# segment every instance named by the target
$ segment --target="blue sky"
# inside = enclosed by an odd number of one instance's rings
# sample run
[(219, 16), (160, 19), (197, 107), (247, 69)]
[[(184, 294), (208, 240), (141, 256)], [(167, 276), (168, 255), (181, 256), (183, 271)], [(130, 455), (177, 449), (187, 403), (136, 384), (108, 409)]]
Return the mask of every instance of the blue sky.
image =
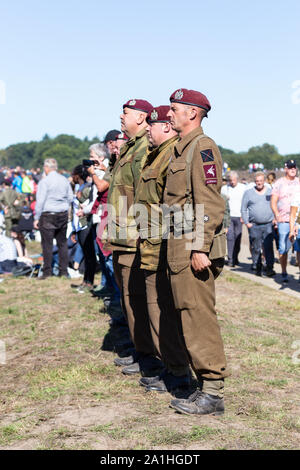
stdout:
[[(155, 105), (168, 104), (170, 94), (179, 87), (199, 90), (208, 96), (213, 108), (204, 124), (205, 132), (223, 146), (239, 152), (266, 142), (276, 145), (282, 154), (300, 152), (300, 99), (300, 81), (294, 90), (292, 84), (300, 80), (300, 2), (296, 0), (274, 1), (265, 0), (248, 2), (239, 0), (187, 0), (183, 1), (155, 0), (148, 2), (129, 1), (65, 0), (40, 1), (34, 0), (5, 0), (0, 3), (0, 149), (14, 143), (41, 139), (46, 132), (51, 136), (63, 133), (84, 137), (103, 136), (108, 130), (119, 127), (119, 117), (123, 102), (131, 98), (143, 98)], [(5, 105), (3, 100), (3, 84), (5, 84)]]

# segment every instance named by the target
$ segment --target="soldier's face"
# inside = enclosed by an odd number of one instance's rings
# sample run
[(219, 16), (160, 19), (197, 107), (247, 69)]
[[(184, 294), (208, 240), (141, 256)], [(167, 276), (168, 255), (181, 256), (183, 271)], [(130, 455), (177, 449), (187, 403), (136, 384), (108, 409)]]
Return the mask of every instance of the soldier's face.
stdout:
[(163, 131), (163, 123), (152, 123), (147, 126), (146, 130), (147, 130), (148, 137), (149, 143), (150, 141), (151, 146), (156, 147), (160, 145), (161, 144), (161, 140), (164, 134)]
[(169, 112), (167, 114), (168, 117), (170, 117), (170, 121), (172, 129), (178, 132), (182, 132), (184, 129), (188, 121), (187, 116), (188, 118), (187, 111), (184, 105), (179, 103), (171, 103)]
[(124, 109), (123, 107), (123, 112), (120, 116), (121, 124), (121, 130), (130, 138), (134, 136), (137, 132), (138, 127), (137, 120), (138, 113), (136, 110), (126, 107)]

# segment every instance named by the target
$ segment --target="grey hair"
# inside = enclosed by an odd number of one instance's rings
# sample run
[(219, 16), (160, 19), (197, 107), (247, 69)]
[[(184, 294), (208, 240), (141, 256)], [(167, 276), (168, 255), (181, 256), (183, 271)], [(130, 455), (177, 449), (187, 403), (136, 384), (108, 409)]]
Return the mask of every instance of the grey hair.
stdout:
[(53, 170), (57, 170), (58, 166), (57, 161), (53, 158), (49, 158), (44, 161), (44, 166), (46, 166), (51, 169)]
[(261, 171), (258, 172), (257, 171), (254, 177), (255, 180), (258, 176), (263, 176), (265, 179), (265, 174)]
[(229, 177), (236, 177), (238, 180), (239, 176), (237, 172), (232, 170), (232, 171), (229, 172)]
[(89, 151), (93, 151), (99, 157), (109, 158), (109, 155), (108, 150), (105, 144), (101, 143), (94, 143), (96, 144), (92, 144), (89, 148)]

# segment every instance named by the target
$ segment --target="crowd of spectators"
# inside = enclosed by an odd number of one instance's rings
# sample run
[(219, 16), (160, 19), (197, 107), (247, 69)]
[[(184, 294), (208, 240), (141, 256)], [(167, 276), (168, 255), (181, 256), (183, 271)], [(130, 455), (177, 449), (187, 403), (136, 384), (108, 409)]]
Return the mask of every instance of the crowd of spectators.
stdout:
[[(52, 158), (45, 160), (43, 169), (25, 170), (19, 167), (13, 169), (5, 167), (0, 168), (0, 274), (28, 274), (30, 267), (34, 268), (36, 258), (40, 257), (42, 265), (40, 271), (34, 271), (38, 275), (37, 279), (42, 280), (52, 275), (63, 276), (76, 279), (82, 278), (81, 284), (71, 284), (79, 293), (92, 292), (95, 297), (110, 297), (113, 303), (120, 303), (120, 293), (114, 277), (111, 251), (106, 251), (101, 240), (107, 217), (106, 205), (107, 191), (99, 191), (104, 174), (109, 165), (113, 164), (119, 153), (120, 148), (126, 139), (125, 135), (119, 131), (113, 130), (108, 133), (103, 143), (94, 144), (90, 146), (88, 165), (84, 160), (70, 172), (59, 171), (56, 160)], [(41, 242), (42, 252), (30, 257), (27, 252), (26, 241), (35, 240)], [(93, 286), (96, 271), (101, 271), (101, 282), (99, 286)]]
[(250, 250), (252, 258), (252, 269), (259, 276), (265, 275), (271, 277), (275, 276), (274, 265), (275, 258), (274, 250), (278, 250), (278, 257), (281, 267), (281, 281), (285, 284), (289, 282), (287, 270), (288, 260), (288, 253), (292, 251), (296, 253), (297, 264), (300, 268), (300, 232), (299, 228), (300, 220), (299, 212), (300, 204), (300, 183), (297, 174), (297, 166), (295, 160), (287, 160), (284, 165), (284, 175), (276, 179), (275, 172), (266, 173), (259, 171), (255, 173), (253, 182), (238, 183), (238, 173), (234, 171), (229, 172), (228, 178), (224, 178), (224, 184), (222, 188), (222, 196), (228, 200), (230, 221), (227, 230), (228, 259), (227, 263), (231, 268), (240, 265), (238, 257), (240, 251), (243, 223), (247, 227), (249, 238)]
[[(97, 297), (110, 296), (118, 303), (120, 294), (114, 278), (111, 253), (106, 251), (101, 241), (106, 222), (107, 214), (106, 206), (107, 190), (102, 192), (102, 178), (108, 166), (113, 164), (126, 137), (118, 130), (109, 131), (103, 143), (93, 144), (90, 148), (89, 158), (95, 165), (86, 166), (82, 163), (78, 165), (68, 174), (64, 171), (59, 171), (53, 158), (54, 166), (48, 173), (47, 167), (27, 170), (20, 167), (12, 168), (0, 167), (0, 274), (11, 272), (23, 266), (29, 267), (34, 265), (34, 261), (27, 253), (25, 242), (36, 239), (42, 242), (44, 267), (41, 278), (54, 274), (67, 276), (73, 278), (83, 278), (80, 285), (72, 285), (80, 294), (90, 290)], [(223, 179), (222, 195), (226, 203), (224, 225), (227, 235), (227, 263), (229, 267), (238, 266), (244, 224), (247, 228), (252, 261), (251, 269), (259, 276), (265, 275), (271, 277), (275, 276), (274, 263), (277, 256), (281, 266), (281, 281), (287, 284), (289, 280), (287, 270), (289, 250), (295, 252), (298, 266), (300, 266), (300, 233), (299, 226), (300, 188), (296, 162), (288, 159), (284, 166), (284, 175), (276, 179), (275, 172), (255, 172), (252, 182), (242, 178), (240, 183), (237, 171), (230, 171)], [(52, 179), (56, 185), (59, 178), (63, 178), (62, 173), (65, 177), (68, 199), (60, 212), (63, 221), (57, 222), (57, 202), (48, 200), (45, 208), (46, 185)], [(95, 274), (99, 269), (102, 273), (100, 286), (94, 287)]]

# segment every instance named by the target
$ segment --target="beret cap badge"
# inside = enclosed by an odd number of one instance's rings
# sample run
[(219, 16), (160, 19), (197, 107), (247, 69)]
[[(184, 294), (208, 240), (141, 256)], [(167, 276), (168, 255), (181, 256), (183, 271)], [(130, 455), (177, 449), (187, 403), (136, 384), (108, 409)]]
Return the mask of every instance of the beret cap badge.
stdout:
[(183, 96), (183, 92), (182, 89), (179, 89), (175, 94), (175, 99), (177, 100), (181, 100)]
[(130, 106), (134, 106), (136, 104), (136, 100), (134, 99), (130, 101), (129, 104)]
[(158, 119), (158, 114), (156, 110), (153, 110), (151, 113), (151, 120), (155, 121), (156, 120)]

